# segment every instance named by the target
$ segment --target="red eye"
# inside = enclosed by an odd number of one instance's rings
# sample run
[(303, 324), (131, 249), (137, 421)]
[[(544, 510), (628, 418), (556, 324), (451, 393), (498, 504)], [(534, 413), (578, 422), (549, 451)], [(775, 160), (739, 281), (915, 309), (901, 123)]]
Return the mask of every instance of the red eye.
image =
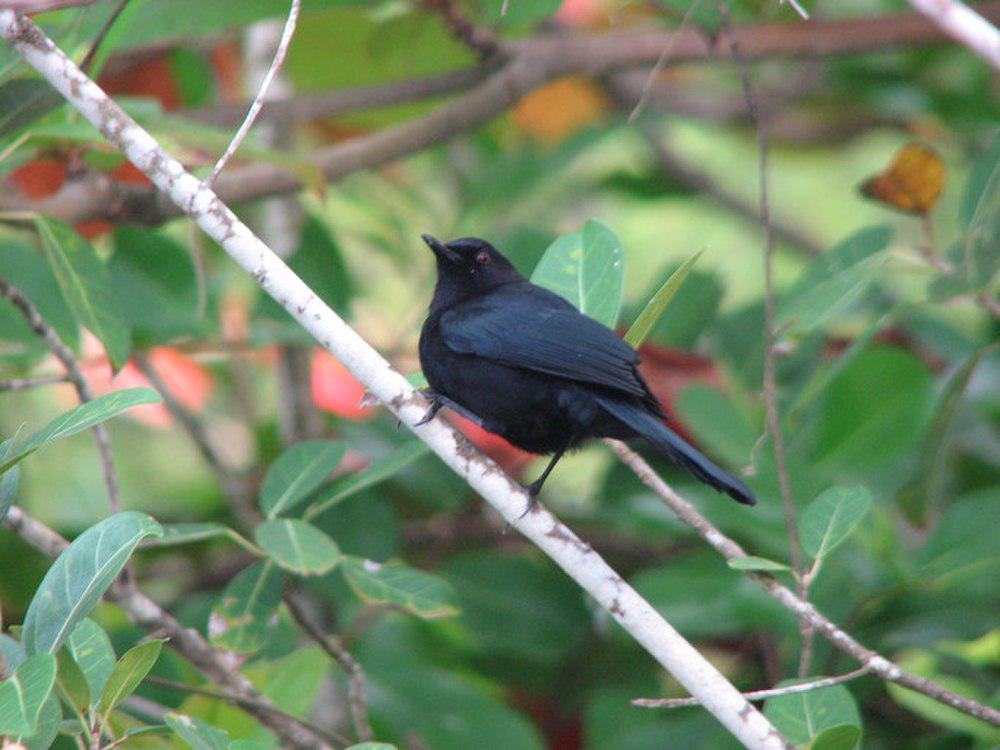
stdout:
[(485, 250), (480, 250), (475, 257), (477, 264), (482, 265), (488, 265), (491, 261), (491, 257), (489, 253)]

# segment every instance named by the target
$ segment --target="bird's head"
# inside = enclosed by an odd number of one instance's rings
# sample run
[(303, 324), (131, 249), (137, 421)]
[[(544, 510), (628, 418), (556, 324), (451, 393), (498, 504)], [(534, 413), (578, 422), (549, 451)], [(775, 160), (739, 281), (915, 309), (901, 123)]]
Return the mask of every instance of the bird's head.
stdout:
[(507, 283), (525, 279), (503, 255), (485, 240), (469, 237), (443, 243), (429, 234), (425, 234), (421, 237), (434, 253), (437, 259), (438, 281), (435, 299), (444, 294), (450, 301), (469, 297)]

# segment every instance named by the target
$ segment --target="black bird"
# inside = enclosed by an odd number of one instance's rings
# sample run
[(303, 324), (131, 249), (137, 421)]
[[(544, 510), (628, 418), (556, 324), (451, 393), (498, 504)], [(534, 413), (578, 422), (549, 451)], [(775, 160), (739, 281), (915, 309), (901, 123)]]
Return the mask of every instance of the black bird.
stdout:
[(554, 454), (541, 476), (526, 488), (533, 499), (564, 452), (594, 437), (623, 439), (644, 438), (701, 481), (749, 506), (757, 501), (744, 483), (714, 464), (665, 425), (665, 415), (637, 369), (639, 355), (613, 331), (580, 312), (563, 298), (528, 281), (503, 255), (483, 239), (463, 238), (446, 244), (425, 233), (422, 238), (436, 255), (438, 277), (428, 317), (421, 331), (419, 353), (432, 407), (420, 424), (430, 420), (446, 405), (522, 449), (537, 454)]

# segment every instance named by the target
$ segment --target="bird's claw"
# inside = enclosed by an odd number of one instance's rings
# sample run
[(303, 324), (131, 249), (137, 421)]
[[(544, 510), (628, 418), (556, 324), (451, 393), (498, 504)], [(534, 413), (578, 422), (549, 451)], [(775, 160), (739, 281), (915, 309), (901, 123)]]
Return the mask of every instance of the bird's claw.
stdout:
[(439, 411), (443, 408), (444, 404), (436, 395), (429, 391), (421, 391), (422, 395), (432, 403), (425, 415), (414, 425), (418, 427), (432, 421)]
[(526, 491), (528, 495), (528, 501), (525, 509), (517, 520), (520, 521), (532, 511), (539, 503), (538, 495), (541, 488), (542, 482), (537, 480), (529, 484), (523, 484), (521, 485)]

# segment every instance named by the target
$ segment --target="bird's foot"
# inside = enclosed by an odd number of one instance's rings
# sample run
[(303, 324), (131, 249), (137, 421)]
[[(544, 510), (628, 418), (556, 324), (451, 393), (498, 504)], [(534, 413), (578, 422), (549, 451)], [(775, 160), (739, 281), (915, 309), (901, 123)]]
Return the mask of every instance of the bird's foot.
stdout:
[(534, 509), (539, 503), (538, 495), (544, 482), (544, 477), (534, 482), (520, 485), (526, 490), (528, 497), (528, 501), (525, 509), (517, 520), (519, 521)]
[(446, 404), (433, 392), (429, 390), (422, 390), (420, 393), (432, 403), (425, 415), (414, 425), (418, 427), (430, 422)]

